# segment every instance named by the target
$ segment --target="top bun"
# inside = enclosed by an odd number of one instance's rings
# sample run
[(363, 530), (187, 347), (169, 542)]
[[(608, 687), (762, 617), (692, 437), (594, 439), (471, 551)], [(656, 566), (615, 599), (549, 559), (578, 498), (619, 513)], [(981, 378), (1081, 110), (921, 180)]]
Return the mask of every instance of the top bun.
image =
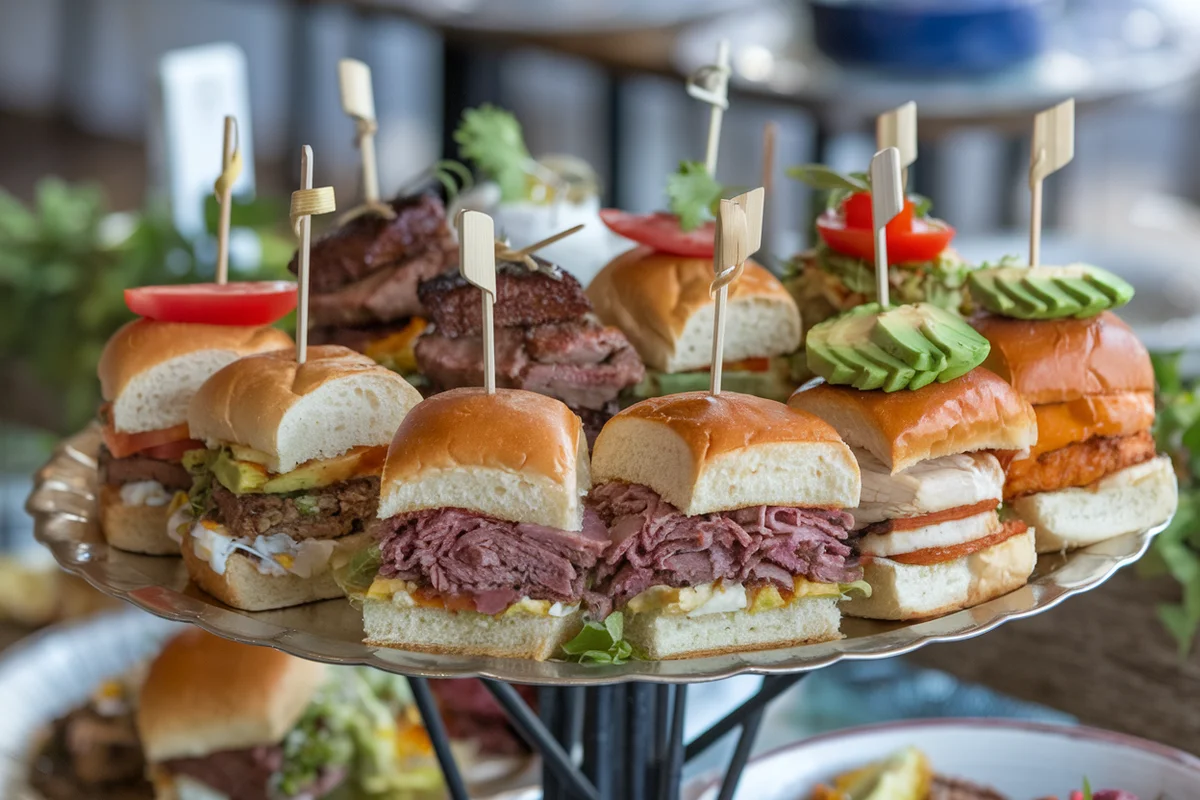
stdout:
[(1154, 374), (1148, 352), (1129, 327), (1116, 315), (1107, 311), (1090, 318), (1029, 321), (986, 315), (972, 320), (972, 325), (991, 342), (991, 350), (984, 366), (1012, 384), (1019, 393), (1032, 404), (1066, 402), (1093, 395), (1154, 391)]
[[(614, 258), (594, 279), (586, 291), (603, 323), (621, 328), (648, 366), (668, 374), (710, 366), (715, 302), (709, 291), (714, 277), (712, 259), (678, 256), (640, 247)], [(756, 357), (774, 356), (794, 352), (800, 345), (800, 317), (794, 300), (776, 277), (756, 263), (747, 260), (742, 276), (730, 286), (723, 358), (729, 362)]]
[(169, 428), (186, 422), (188, 403), (200, 385), (218, 370), (242, 356), (286, 348), (294, 345), (289, 335), (276, 328), (168, 322), (139, 319), (122, 326), (107, 342), (99, 360), (98, 371), (103, 398), (112, 403), (112, 422), (118, 431), (133, 433)]
[(211, 447), (233, 442), (263, 452), (268, 470), (282, 474), (311, 459), (331, 458), (358, 446), (381, 446), (387, 444), (409, 410), (421, 401), (420, 393), (398, 375), (367, 357), (342, 346), (309, 346), (305, 363), (298, 366), (292, 349), (245, 357), (221, 369), (199, 388), (189, 407), (188, 422), (192, 436), (204, 440)]
[(170, 641), (150, 666), (139, 696), (136, 723), (147, 761), (154, 763), (179, 758), (203, 757), (213, 752), (279, 744), (298, 720), (326, 675), (325, 665), (297, 658), (267, 647), (252, 646), (229, 641), (197, 629), (185, 631)]
[(1035, 410), (1003, 380), (985, 368), (977, 368), (963, 376), (945, 383), (933, 383), (916, 390), (903, 390), (889, 393), (822, 384), (798, 390), (787, 402), (791, 407), (808, 411), (830, 423), (851, 447), (864, 449), (896, 473), (924, 460), (979, 450), (1024, 450), (1037, 441)]
[(396, 432), (384, 466), (378, 515), (382, 519), (409, 512), (428, 509), (460, 508), (512, 522), (533, 523), (563, 530), (582, 530), (583, 507), (581, 499), (590, 488), (589, 463), (581, 420), (562, 401), (528, 391), (499, 389), (492, 396), (479, 388), (461, 388), (434, 395), (413, 409)]
[(855, 458), (831, 426), (814, 416), (775, 401), (737, 393), (690, 392), (647, 399), (620, 412), (605, 425), (595, 443), (593, 458), (594, 483), (616, 480), (648, 486), (688, 516), (760, 505), (839, 507), (857, 507), (860, 491), (860, 472)]

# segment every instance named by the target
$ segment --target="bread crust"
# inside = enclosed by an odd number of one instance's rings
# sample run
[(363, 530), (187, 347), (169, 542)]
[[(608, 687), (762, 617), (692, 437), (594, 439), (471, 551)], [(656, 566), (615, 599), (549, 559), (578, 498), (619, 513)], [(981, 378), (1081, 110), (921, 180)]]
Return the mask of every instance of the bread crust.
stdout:
[(1154, 374), (1148, 352), (1127, 324), (1112, 312), (1106, 311), (1091, 318), (1029, 321), (986, 315), (975, 317), (971, 323), (992, 345), (984, 365), (1009, 383), (1032, 404), (1068, 402), (1082, 397), (1129, 392), (1153, 392)]
[(168, 536), (166, 527), (169, 516), (169, 506), (129, 506), (122, 502), (119, 487), (106, 484), (100, 487), (98, 501), (100, 526), (108, 544), (121, 550), (149, 555), (180, 555), (179, 545)]
[[(613, 259), (593, 280), (586, 291), (596, 313), (605, 324), (617, 326), (624, 332), (648, 366), (665, 372), (690, 317), (714, 303), (710, 290), (713, 276), (712, 258), (691, 258), (655, 251), (647, 247), (637, 247)], [(767, 270), (753, 261), (747, 261), (741, 277), (729, 287), (729, 301), (734, 302), (756, 299), (790, 306), (795, 316), (795, 346), (799, 345), (800, 321), (795, 302), (779, 280)], [(777, 355), (763, 352), (760, 356)]]
[(865, 449), (895, 473), (921, 461), (948, 455), (981, 450), (1021, 450), (1033, 445), (1037, 438), (1036, 418), (1033, 407), (1000, 377), (983, 368), (976, 368), (965, 375), (946, 383), (934, 383), (914, 391), (903, 390), (890, 393), (823, 384), (799, 389), (788, 401), (793, 408), (807, 411), (829, 422), (850, 446)]
[(325, 665), (300, 659), (270, 648), (231, 642), (198, 629), (190, 629), (173, 638), (152, 663), (140, 692), (137, 719), (138, 732), (148, 761), (154, 763), (177, 758), (203, 756), (216, 751), (277, 744), (295, 724), (326, 675)]
[(293, 347), (293, 339), (282, 330), (267, 326), (244, 326), (167, 322), (139, 318), (124, 325), (108, 340), (101, 354), (97, 370), (103, 398), (112, 402), (138, 374), (168, 360), (204, 350), (227, 350), (241, 356)]

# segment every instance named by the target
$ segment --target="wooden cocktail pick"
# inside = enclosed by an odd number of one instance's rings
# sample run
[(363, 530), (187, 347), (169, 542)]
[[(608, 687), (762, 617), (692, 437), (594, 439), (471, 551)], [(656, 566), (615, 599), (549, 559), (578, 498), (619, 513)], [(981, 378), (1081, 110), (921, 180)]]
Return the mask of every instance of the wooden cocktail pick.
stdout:
[(708, 104), (711, 108), (705, 161), (706, 169), (711, 176), (715, 176), (723, 115), (728, 106), (728, 84), (730, 71), (729, 40), (721, 40), (718, 44), (717, 60), (715, 64), (702, 67), (692, 74), (687, 81), (686, 88), (688, 95)]
[(871, 160), (870, 167), (873, 224), (875, 240), (875, 264), (877, 284), (877, 297), (881, 310), (886, 310), (890, 305), (886, 226), (903, 208), (904, 203), (900, 153), (896, 147), (888, 147), (876, 153)]
[(1071, 98), (1035, 116), (1032, 140), (1029, 180), (1031, 195), (1030, 249), (1029, 260), (1030, 267), (1037, 267), (1040, 262), (1040, 247), (1042, 216), (1043, 182), (1047, 176), (1062, 168), (1074, 158), (1074, 99)]
[(917, 129), (917, 106), (912, 100), (902, 105), (879, 115), (876, 121), (876, 146), (878, 151), (894, 146), (899, 152), (899, 161), (902, 174), (902, 189), (906, 185), (908, 168), (916, 161), (918, 154)]
[(715, 395), (720, 394), (722, 378), (725, 318), (729, 286), (740, 277), (744, 264), (761, 246), (765, 190), (760, 187), (731, 199), (722, 199), (719, 206), (714, 247), (714, 280), (710, 287), (710, 293), (715, 295), (713, 348), (710, 378), (710, 392)]
[(493, 395), (496, 391), (494, 326), (493, 306), (496, 290), (496, 272), (494, 226), (492, 218), (481, 212), (470, 210), (463, 210), (457, 219), (460, 251), (460, 273), (470, 283), (482, 290), (482, 325), (484, 356), (484, 379), (486, 392)]
[(220, 211), (217, 242), (218, 246), (216, 273), (216, 283), (224, 285), (228, 279), (229, 245), (231, 218), (231, 198), (233, 187), (241, 173), (243, 165), (237, 124), (234, 116), (226, 116), (224, 120), (222, 171), (215, 184), (214, 190), (220, 205)]
[(354, 59), (341, 59), (338, 63), (339, 85), (343, 111), (354, 120), (356, 127), (356, 145), (360, 151), (364, 202), (353, 208), (340, 219), (342, 223), (366, 213), (373, 213), (388, 219), (395, 218), (395, 210), (386, 203), (381, 202), (380, 197), (375, 147), (375, 135), (378, 128), (375, 109), (371, 72), (369, 65)]
[(301, 167), (301, 188), (291, 194), (290, 218), (293, 229), (299, 239), (298, 300), (296, 330), (296, 361), (301, 364), (305, 363), (307, 350), (309, 275), (311, 232), (311, 215), (324, 214), (337, 210), (333, 186), (313, 188), (313, 159), (311, 146), (305, 145), (302, 150)]
[(775, 155), (778, 126), (775, 122), (767, 122), (763, 129), (762, 176), (761, 185), (764, 190), (764, 215), (763, 228), (769, 242), (771, 241), (775, 231), (773, 224), (775, 220), (773, 214), (769, 219), (766, 215), (766, 208), (773, 208), (772, 204), (775, 161)]

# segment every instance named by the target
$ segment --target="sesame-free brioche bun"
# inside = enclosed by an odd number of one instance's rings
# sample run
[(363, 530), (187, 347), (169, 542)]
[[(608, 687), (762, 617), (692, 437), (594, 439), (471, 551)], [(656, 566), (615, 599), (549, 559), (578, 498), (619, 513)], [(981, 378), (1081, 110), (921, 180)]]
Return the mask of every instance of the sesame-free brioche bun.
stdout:
[(1089, 396), (1131, 392), (1153, 392), (1154, 374), (1148, 352), (1130, 328), (1115, 314), (1107, 311), (1090, 318), (1027, 321), (984, 314), (970, 322), (992, 345), (984, 366), (1010, 383), (1026, 400), (1034, 405), (1065, 402)]
[(871, 585), (872, 592), (869, 598), (855, 594), (841, 605), (846, 616), (895, 621), (931, 618), (974, 606), (1017, 590), (1027, 583), (1036, 563), (1035, 531), (1031, 528), (976, 552), (948, 561), (926, 565), (900, 563), (889, 558), (877, 557), (865, 561), (863, 579)]
[(355, 447), (386, 445), (404, 417), (421, 399), (419, 392), (397, 374), (381, 366), (370, 358), (341, 346), (309, 346), (304, 364), (297, 364), (294, 350), (280, 350), (239, 359), (220, 370), (200, 387), (189, 406), (188, 421), (191, 435), (213, 447), (232, 442), (258, 450), (267, 457), (266, 466), (271, 472), (286, 473), (308, 460), (334, 457)]
[[(586, 291), (603, 323), (621, 328), (648, 367), (667, 373), (681, 372), (710, 366), (715, 302), (709, 291), (714, 275), (712, 259), (677, 256), (640, 247), (616, 257), (593, 280)], [(800, 316), (794, 300), (776, 277), (755, 262), (748, 261), (740, 278), (729, 286), (723, 359), (730, 362), (749, 358), (775, 356), (794, 352), (800, 345)]]
[(1034, 410), (1009, 384), (987, 369), (979, 368), (945, 383), (933, 383), (914, 391), (904, 390), (888, 393), (879, 390), (865, 391), (822, 383), (797, 389), (788, 402), (791, 407), (809, 412), (831, 424), (850, 447), (865, 449), (895, 473), (924, 460), (979, 450), (1022, 450), (1036, 443), (1037, 430)]
[(327, 674), (324, 666), (271, 649), (232, 642), (194, 628), (174, 637), (151, 664), (139, 696), (136, 722), (141, 743), (150, 764), (178, 758), (202, 757), (214, 752), (278, 744), (294, 726)]
[(379, 519), (426, 509), (461, 508), (510, 522), (527, 522), (570, 531), (582, 530), (583, 507), (581, 499), (591, 486), (586, 440), (580, 419), (560, 400), (528, 391), (501, 389), (490, 395), (480, 388), (461, 388), (431, 396), (411, 411), (394, 434), (382, 475)]
[(105, 484), (99, 488), (98, 506), (101, 529), (108, 544), (121, 550), (151, 555), (179, 555), (179, 545), (167, 535), (167, 522), (170, 515), (168, 505), (127, 505), (122, 501), (119, 487)]
[(139, 319), (122, 326), (107, 342), (99, 359), (98, 370), (103, 399), (112, 403), (112, 421), (117, 431), (135, 433), (172, 427), (186, 422), (188, 404), (197, 389), (215, 372), (242, 356), (286, 348), (292, 345), (292, 338), (282, 331), (271, 327), (233, 326), (167, 322)]
[(597, 484), (616, 480), (648, 486), (688, 516), (761, 505), (853, 507), (858, 504), (861, 485), (859, 468), (852, 454), (831, 426), (814, 416), (775, 401), (737, 393), (690, 392), (647, 399), (621, 411), (604, 426), (593, 448), (593, 480)]

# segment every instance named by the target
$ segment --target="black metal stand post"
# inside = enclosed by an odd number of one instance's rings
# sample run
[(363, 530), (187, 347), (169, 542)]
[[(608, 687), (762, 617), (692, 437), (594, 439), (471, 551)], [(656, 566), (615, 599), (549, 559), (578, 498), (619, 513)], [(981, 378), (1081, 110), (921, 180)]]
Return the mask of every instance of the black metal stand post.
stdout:
[[(484, 684), (500, 704), (523, 739), (542, 757), (542, 800), (678, 800), (682, 787), (682, 771), (686, 763), (738, 728), (742, 729), (719, 794), (719, 800), (732, 798), (749, 759), (767, 706), (804, 677), (805, 673), (766, 678), (759, 692), (686, 745), (684, 739), (687, 685), (634, 683), (611, 686), (542, 687), (538, 693), (538, 711), (534, 712), (510, 684), (486, 679)], [(410, 679), (422, 716), (447, 779), (452, 800), (467, 797), (449, 750), (449, 742), (424, 679)]]

